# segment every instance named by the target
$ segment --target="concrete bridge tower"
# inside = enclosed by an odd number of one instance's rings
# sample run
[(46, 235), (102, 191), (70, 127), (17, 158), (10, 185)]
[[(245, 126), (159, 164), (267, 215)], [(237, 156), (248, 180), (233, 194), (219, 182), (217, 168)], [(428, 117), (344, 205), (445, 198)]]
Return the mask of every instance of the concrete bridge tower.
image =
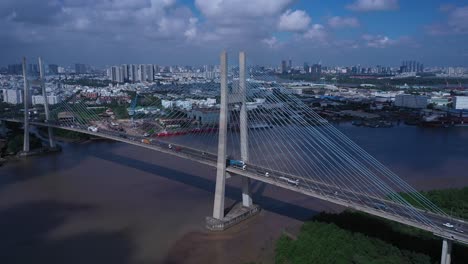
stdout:
[(239, 54), (240, 71), (239, 76), (239, 88), (237, 92), (228, 93), (228, 61), (226, 51), (221, 53), (220, 70), (220, 86), (221, 94), (220, 111), (217, 168), (215, 195), (213, 212), (213, 216), (206, 219), (206, 225), (208, 229), (217, 231), (224, 230), (255, 214), (260, 211), (260, 208), (252, 203), (252, 198), (250, 192), (250, 180), (246, 177), (242, 177), (242, 204), (234, 206), (225, 216), (225, 192), (227, 157), (227, 133), (229, 114), (229, 104), (237, 103), (241, 105), (240, 112), (240, 141), (241, 159), (247, 163), (249, 159), (248, 152), (248, 121), (246, 103), (246, 57), (244, 51)]
[(24, 57), (23, 56), (22, 65), (23, 73), (24, 85), (24, 89), (23, 93), (24, 97), (23, 99), (24, 103), (24, 136), (23, 149), (23, 153), (27, 154), (30, 150), (29, 129), (29, 82), (27, 76), (26, 62), (26, 58)]
[[(46, 90), (44, 76), (44, 69), (42, 59), (43, 58), (39, 57), (38, 60), (40, 75), (40, 83), (44, 100), (45, 121), (47, 124), (50, 120), (50, 116), (49, 105)], [(49, 145), (51, 149), (55, 149), (56, 145), (53, 132), (53, 128), (52, 127), (48, 127), (48, 131)]]

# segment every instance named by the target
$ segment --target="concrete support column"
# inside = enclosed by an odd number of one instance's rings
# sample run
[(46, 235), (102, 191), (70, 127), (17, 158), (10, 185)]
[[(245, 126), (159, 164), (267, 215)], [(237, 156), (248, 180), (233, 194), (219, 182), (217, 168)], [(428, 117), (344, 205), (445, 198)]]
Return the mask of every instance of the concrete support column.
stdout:
[[(39, 56), (38, 60), (40, 75), (40, 82), (42, 91), (43, 99), (44, 97), (44, 102), (45, 118), (46, 122), (50, 121), (50, 116), (48, 100), (46, 90), (44, 76), (44, 70), (42, 60)], [(48, 127), (49, 146), (52, 148), (56, 147), (55, 141), (53, 133), (53, 129), (52, 127)]]
[(451, 255), (452, 245), (452, 241), (445, 239), (443, 239), (442, 244), (441, 263), (442, 264), (450, 264), (451, 262)]
[(218, 151), (216, 182), (214, 205), (213, 214), (213, 218), (218, 219), (224, 218), (224, 206), (225, 192), (226, 170), (226, 159), (227, 137), (228, 108), (227, 87), (227, 55), (226, 51), (222, 51), (220, 58), (220, 69), (221, 73), (220, 84), (221, 93), (220, 112), (219, 128)]
[[(240, 143), (241, 159), (245, 162), (249, 162), (248, 143), (248, 119), (246, 101), (246, 56), (245, 52), (239, 52), (239, 94), (241, 102), (240, 115)], [(242, 196), (243, 206), (248, 207), (252, 207), (252, 199), (250, 191), (250, 179), (246, 177), (242, 177)]]
[(30, 151), (29, 130), (29, 83), (27, 79), (26, 60), (25, 56), (24, 58), (23, 56), (22, 67), (23, 71), (24, 87), (24, 92), (23, 90), (24, 99), (23, 97), (24, 103), (24, 135), (23, 152), (27, 153), (28, 152)]

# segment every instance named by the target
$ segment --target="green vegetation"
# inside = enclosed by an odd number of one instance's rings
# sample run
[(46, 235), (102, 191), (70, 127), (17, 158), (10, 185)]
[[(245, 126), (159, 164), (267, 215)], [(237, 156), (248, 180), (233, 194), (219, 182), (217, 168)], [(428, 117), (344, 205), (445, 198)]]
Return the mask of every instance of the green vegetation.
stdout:
[[(23, 149), (24, 138), (23, 134), (18, 134), (13, 136), (12, 136), (7, 139), (7, 143), (6, 152), (8, 153), (15, 154), (19, 152)], [(35, 136), (34, 134), (30, 134), (30, 148), (31, 150), (40, 148), (42, 147), (42, 143), (40, 139)]]
[[(22, 124), (18, 123), (7, 122), (6, 125), (8, 132), (5, 138), (5, 143), (4, 148), (0, 150), (1, 156), (16, 154), (23, 149), (23, 135)], [(35, 134), (30, 134), (30, 150), (41, 148), (42, 144), (41, 140), (34, 135)]]
[[(424, 192), (419, 192), (447, 213), (459, 218), (468, 219), (468, 187), (464, 187), (466, 188), (456, 189), (435, 190)], [(421, 207), (421, 205), (408, 194), (403, 193), (402, 195), (408, 202), (417, 207)]]
[(114, 113), (116, 118), (119, 119), (127, 119), (130, 117), (128, 113), (127, 108), (129, 107), (128, 105), (113, 103), (115, 104), (105, 105), (105, 106), (109, 108), (111, 108)]
[[(284, 235), (277, 241), (275, 252), (276, 263), (293, 263), (297, 264), (306, 263), (396, 263), (435, 263), (440, 260), (441, 241), (431, 234), (362, 213), (356, 213), (346, 211), (340, 214), (333, 214), (323, 213), (318, 215), (311, 221), (304, 224), (295, 241)], [(453, 263), (468, 263), (468, 250), (456, 243), (453, 248)]]

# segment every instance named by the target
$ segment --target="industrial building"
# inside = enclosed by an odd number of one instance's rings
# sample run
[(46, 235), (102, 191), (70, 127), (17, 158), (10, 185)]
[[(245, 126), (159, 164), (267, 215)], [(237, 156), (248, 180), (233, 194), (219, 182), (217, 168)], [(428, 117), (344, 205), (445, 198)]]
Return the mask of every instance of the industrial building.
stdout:
[(431, 98), (430, 96), (420, 95), (416, 95), (402, 94), (400, 95), (396, 95), (395, 98), (395, 106), (399, 107), (416, 108), (426, 108), (429, 103), (429, 101)]
[[(61, 102), (61, 98), (58, 96), (54, 95), (51, 95), (47, 96), (48, 103), (49, 105), (53, 105), (57, 104)], [(35, 105), (43, 105), (44, 103), (44, 96), (40, 95), (34, 95), (36, 96), (32, 96), (32, 104)]]
[(457, 110), (461, 110), (468, 109), (468, 96), (455, 96), (453, 101), (454, 103), (454, 108)]

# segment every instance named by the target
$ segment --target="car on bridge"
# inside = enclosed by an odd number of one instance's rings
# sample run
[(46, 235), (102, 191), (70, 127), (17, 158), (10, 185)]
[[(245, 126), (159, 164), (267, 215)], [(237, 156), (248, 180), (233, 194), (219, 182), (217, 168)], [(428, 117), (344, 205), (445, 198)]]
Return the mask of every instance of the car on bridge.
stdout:
[(245, 170), (247, 166), (244, 161), (240, 160), (238, 160), (228, 159), (227, 162), (227, 166), (231, 166), (241, 168), (243, 170)]
[(170, 144), (169, 143), (168, 148), (176, 151), (181, 151), (182, 149), (182, 147)]
[(442, 225), (449, 228), (453, 228), (455, 226), (448, 222), (446, 223), (445, 223)]
[(380, 210), (387, 210), (388, 208), (385, 204), (377, 202), (376, 201), (373, 205), (374, 208)]
[(93, 132), (98, 132), (98, 128), (95, 126), (90, 126), (86, 129), (88, 129), (88, 131)]

